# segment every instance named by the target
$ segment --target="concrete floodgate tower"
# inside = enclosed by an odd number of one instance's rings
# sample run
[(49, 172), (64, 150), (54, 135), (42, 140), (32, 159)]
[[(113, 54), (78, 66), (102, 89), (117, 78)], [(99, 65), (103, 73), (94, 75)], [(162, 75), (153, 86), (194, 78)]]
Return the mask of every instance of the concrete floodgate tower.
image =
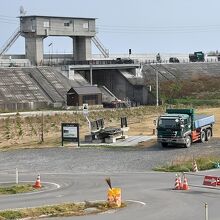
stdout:
[(89, 18), (67, 17), (41, 16), (20, 16), (20, 30), (21, 36), (25, 37), (25, 48), (26, 58), (30, 60), (33, 65), (41, 65), (43, 62), (43, 41), (46, 37), (51, 36), (65, 36), (73, 38), (73, 58), (75, 61), (88, 60), (92, 59), (91, 44), (92, 39), (96, 33), (95, 18)]

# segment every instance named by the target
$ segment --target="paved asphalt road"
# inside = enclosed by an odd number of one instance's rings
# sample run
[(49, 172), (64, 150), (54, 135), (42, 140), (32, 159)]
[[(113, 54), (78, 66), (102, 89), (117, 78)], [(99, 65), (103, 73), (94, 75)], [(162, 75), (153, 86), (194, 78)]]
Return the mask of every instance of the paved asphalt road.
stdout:
[[(128, 207), (111, 214), (103, 214), (80, 217), (61, 218), (64, 219), (82, 219), (97, 220), (101, 219), (105, 220), (112, 219), (128, 220), (141, 219), (155, 220), (159, 219), (168, 220), (205, 219), (204, 210), (204, 202), (207, 202), (209, 206), (209, 220), (219, 220), (220, 212), (219, 206), (220, 191), (217, 189), (200, 188), (191, 186), (189, 191), (178, 191), (172, 190), (175, 182), (175, 173), (156, 173), (151, 171), (152, 168), (158, 165), (189, 156), (205, 155), (208, 151), (214, 154), (220, 154), (218, 139), (213, 139), (210, 143), (202, 144), (194, 144), (190, 149), (178, 148), (161, 148), (158, 144), (147, 148), (122, 147), (94, 148), (63, 148), (31, 149), (17, 150), (0, 153), (0, 174), (1, 182), (11, 182), (15, 180), (15, 168), (17, 167), (20, 173), (19, 177), (20, 181), (35, 181), (38, 173), (40, 173), (42, 182), (45, 186), (45, 191), (20, 195), (1, 196), (0, 201), (0, 209), (28, 207), (74, 201), (95, 200), (106, 200), (107, 185), (104, 180), (107, 177), (111, 177), (113, 187), (122, 187), (122, 199), (128, 201)], [(188, 181), (190, 185), (198, 185), (202, 186), (203, 177), (188, 176)], [(212, 175), (220, 176), (220, 170), (204, 172), (205, 175), (211, 174)]]

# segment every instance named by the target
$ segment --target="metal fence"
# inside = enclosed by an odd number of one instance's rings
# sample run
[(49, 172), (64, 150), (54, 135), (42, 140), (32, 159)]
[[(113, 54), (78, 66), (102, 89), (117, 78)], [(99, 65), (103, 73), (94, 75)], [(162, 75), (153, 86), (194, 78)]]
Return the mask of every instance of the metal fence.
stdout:
[(24, 103), (0, 103), (0, 110), (3, 111), (17, 111), (32, 110), (46, 108), (50, 105), (46, 102), (26, 102)]

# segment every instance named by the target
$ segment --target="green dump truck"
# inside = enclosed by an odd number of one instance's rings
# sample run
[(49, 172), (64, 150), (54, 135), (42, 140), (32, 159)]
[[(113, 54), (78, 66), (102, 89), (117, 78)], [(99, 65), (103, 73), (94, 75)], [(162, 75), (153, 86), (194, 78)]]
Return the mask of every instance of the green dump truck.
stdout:
[(189, 61), (192, 62), (204, 62), (205, 60), (205, 54), (201, 51), (197, 52), (192, 53), (194, 54), (189, 54)]
[(157, 141), (164, 147), (171, 145), (181, 145), (185, 147), (190, 147), (192, 142), (196, 142), (198, 141), (203, 142), (207, 141), (212, 137), (213, 133), (213, 124), (215, 123), (215, 119), (214, 115), (209, 116), (205, 115), (200, 115), (194, 114), (194, 109), (167, 109), (165, 114), (160, 116), (157, 121)]

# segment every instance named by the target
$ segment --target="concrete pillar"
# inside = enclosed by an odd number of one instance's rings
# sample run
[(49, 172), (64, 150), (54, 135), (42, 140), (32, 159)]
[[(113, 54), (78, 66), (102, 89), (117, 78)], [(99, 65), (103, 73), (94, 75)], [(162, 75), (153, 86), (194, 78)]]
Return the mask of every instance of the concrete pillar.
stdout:
[(30, 60), (32, 65), (41, 65), (43, 62), (43, 37), (33, 37), (25, 36), (25, 44), (26, 58)]
[(75, 80), (74, 76), (75, 72), (74, 69), (69, 68), (68, 74), (68, 78), (71, 80)]
[(80, 37), (76, 36), (78, 37), (73, 37), (73, 48), (74, 60), (77, 61), (89, 60), (92, 59), (91, 44), (91, 37)]

